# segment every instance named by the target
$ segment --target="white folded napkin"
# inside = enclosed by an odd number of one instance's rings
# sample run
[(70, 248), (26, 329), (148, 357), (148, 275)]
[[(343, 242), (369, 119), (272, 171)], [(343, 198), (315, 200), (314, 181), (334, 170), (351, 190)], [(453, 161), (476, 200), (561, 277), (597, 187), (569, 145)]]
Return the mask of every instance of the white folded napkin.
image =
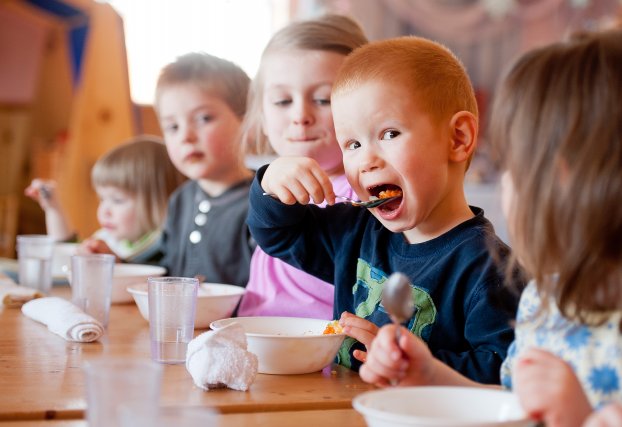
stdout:
[(194, 338), (188, 345), (186, 359), (186, 367), (196, 385), (205, 390), (226, 387), (237, 390), (246, 391), (254, 381), (258, 368), (258, 360), (256, 355), (248, 351), (246, 337), (243, 329), (238, 323), (233, 323), (225, 327), (214, 331), (208, 331)]
[(45, 297), (30, 301), (23, 305), (21, 310), (27, 316), (46, 325), (51, 332), (55, 333), (69, 341), (82, 342), (90, 342), (98, 340), (104, 333), (104, 327), (99, 321), (84, 312), (78, 307), (66, 300), (56, 297)]
[(44, 296), (44, 294), (37, 290), (15, 284), (12, 280), (0, 278), (0, 299), (2, 300), (2, 304), (8, 307), (19, 307), (26, 302), (36, 298), (40, 298)]

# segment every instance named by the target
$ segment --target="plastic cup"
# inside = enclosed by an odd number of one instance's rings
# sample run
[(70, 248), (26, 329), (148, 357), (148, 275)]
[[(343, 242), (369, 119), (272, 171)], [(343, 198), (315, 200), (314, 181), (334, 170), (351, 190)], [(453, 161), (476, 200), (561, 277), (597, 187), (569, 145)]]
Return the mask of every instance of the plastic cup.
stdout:
[(106, 254), (92, 254), (90, 255), (75, 255), (71, 257), (71, 271), (70, 280), (72, 291), (72, 302), (88, 314), (101, 322), (104, 327), (108, 325), (111, 300), (111, 296), (115, 256)]
[(197, 278), (169, 277), (150, 277), (148, 281), (149, 316), (152, 360), (162, 363), (177, 364), (185, 362), (187, 346), (193, 337), (196, 301), (199, 282)]
[(85, 361), (84, 370), (86, 377), (87, 417), (89, 427), (114, 427), (121, 426), (121, 420), (122, 412), (135, 407), (157, 413), (159, 402), (162, 373), (163, 367), (149, 360), (127, 359), (99, 359)]
[(52, 258), (54, 241), (51, 237), (44, 235), (17, 235), (17, 242), (18, 264), (19, 265), (18, 280), (19, 284), (39, 291), (46, 294), (50, 291), (52, 284)]

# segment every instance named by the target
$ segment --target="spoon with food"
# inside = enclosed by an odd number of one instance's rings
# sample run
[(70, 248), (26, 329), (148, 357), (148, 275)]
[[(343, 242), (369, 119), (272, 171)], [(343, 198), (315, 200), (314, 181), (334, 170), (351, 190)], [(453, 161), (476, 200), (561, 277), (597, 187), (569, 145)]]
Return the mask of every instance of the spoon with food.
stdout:
[[(361, 207), (369, 209), (374, 208), (401, 197), (401, 194), (397, 195), (385, 195), (381, 194), (380, 197), (372, 196), (371, 195), (370, 200), (366, 201), (355, 200), (351, 198), (344, 196), (337, 195), (335, 196), (337, 199), (341, 199), (350, 204), (357, 207)], [(274, 193), (264, 192), (263, 195), (268, 196), (275, 198), (277, 197)]]

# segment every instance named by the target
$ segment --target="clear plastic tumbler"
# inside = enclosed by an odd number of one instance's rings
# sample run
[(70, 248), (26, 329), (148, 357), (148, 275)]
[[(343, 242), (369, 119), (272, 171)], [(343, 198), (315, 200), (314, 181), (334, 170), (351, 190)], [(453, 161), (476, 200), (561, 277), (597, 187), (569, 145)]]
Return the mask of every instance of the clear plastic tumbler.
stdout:
[(199, 282), (197, 278), (171, 277), (149, 277), (148, 284), (149, 316), (152, 360), (162, 363), (178, 364), (185, 362), (187, 346), (193, 337), (196, 301)]

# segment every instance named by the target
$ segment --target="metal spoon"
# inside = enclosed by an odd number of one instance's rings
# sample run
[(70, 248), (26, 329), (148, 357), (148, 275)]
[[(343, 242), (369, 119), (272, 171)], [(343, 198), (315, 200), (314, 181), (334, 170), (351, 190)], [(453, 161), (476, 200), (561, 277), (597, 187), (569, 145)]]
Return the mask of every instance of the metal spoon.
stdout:
[[(396, 196), (385, 198), (376, 198), (368, 201), (364, 201), (354, 200), (345, 196), (341, 196), (337, 195), (336, 198), (345, 200), (345, 202), (357, 207), (361, 207), (371, 209), (379, 206), (395, 199), (402, 196)], [(261, 193), (266, 196), (270, 196), (274, 198), (278, 197), (273, 193), (263, 192), (265, 193)]]
[(336, 198), (342, 199), (354, 206), (367, 208), (368, 209), (374, 208), (393, 200), (402, 196), (396, 196), (384, 198), (375, 198), (368, 201), (362, 201), (354, 200), (350, 198), (343, 196), (338, 196), (337, 194)]
[[(412, 317), (415, 307), (412, 298), (412, 289), (408, 277), (402, 273), (396, 272), (389, 276), (383, 287), (382, 298), (382, 304), (393, 322), (396, 326), (395, 340), (398, 347), (401, 334), (401, 325)], [(396, 385), (398, 381), (392, 380), (390, 384)]]

